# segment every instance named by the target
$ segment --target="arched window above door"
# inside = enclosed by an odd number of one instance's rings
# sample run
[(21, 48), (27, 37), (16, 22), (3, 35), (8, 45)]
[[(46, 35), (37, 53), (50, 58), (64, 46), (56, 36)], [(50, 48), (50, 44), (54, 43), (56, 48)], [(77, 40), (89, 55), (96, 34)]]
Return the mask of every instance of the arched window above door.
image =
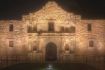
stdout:
[(48, 22), (48, 32), (54, 32), (55, 31), (54, 22)]

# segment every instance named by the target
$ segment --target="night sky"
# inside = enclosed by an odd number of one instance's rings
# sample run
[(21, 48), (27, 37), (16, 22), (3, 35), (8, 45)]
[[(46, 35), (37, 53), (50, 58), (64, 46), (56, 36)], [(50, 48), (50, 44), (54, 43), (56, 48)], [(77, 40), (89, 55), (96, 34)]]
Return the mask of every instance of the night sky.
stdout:
[[(103, 0), (57, 0), (57, 2), (61, 7), (70, 12), (74, 12), (76, 14), (82, 15), (82, 18), (85, 19), (105, 19), (105, 1)], [(48, 0), (0, 0), (0, 17), (1, 21), (3, 19), (21, 19), (21, 16), (25, 14), (28, 14), (30, 12), (39, 10)]]

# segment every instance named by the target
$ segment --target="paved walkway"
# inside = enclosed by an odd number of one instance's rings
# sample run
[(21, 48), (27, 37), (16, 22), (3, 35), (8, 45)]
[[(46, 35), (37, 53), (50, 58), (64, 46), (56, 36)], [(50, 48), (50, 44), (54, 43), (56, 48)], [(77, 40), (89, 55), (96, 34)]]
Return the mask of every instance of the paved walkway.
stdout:
[(76, 63), (75, 64), (71, 63), (73, 64), (32, 64), (26, 63), (28, 64), (19, 64), (15, 65), (2, 69), (3, 70), (96, 70), (96, 69), (88, 65)]

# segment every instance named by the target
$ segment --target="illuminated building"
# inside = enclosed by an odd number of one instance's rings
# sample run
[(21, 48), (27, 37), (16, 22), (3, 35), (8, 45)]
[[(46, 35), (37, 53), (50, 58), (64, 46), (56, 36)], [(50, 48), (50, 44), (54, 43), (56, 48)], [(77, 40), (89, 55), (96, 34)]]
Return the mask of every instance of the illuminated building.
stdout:
[[(22, 20), (1, 20), (0, 23), (0, 55), (1, 59), (13, 60), (16, 59), (21, 62), (24, 60), (31, 62), (41, 62), (43, 63), (49, 61), (62, 63), (65, 62), (74, 62), (76, 61), (80, 62), (88, 60), (95, 60), (95, 58), (100, 56), (104, 56), (105, 50), (105, 21), (104, 19), (100, 20), (86, 20), (81, 18), (81, 15), (74, 14), (73, 12), (68, 12), (64, 10), (54, 1), (50, 1), (38, 11), (29, 13), (29, 15), (24, 15), (22, 16)], [(86, 59), (86, 60), (83, 59), (87, 58)]]

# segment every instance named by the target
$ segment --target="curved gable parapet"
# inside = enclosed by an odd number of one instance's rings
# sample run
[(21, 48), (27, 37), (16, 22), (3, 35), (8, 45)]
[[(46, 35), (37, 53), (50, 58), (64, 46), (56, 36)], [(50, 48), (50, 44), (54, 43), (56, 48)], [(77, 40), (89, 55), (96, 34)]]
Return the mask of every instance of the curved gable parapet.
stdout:
[(63, 9), (54, 1), (48, 1), (50, 2), (46, 3), (46, 5), (42, 7), (43, 8), (36, 12), (29, 13), (29, 15), (27, 15), (24, 17), (22, 18), (24, 19), (28, 19), (32, 20), (35, 19), (33, 20), (39, 19), (37, 20), (50, 19), (57, 19), (62, 20), (73, 19), (77, 18), (81, 19), (81, 16), (76, 15), (70, 12), (68, 12)]

